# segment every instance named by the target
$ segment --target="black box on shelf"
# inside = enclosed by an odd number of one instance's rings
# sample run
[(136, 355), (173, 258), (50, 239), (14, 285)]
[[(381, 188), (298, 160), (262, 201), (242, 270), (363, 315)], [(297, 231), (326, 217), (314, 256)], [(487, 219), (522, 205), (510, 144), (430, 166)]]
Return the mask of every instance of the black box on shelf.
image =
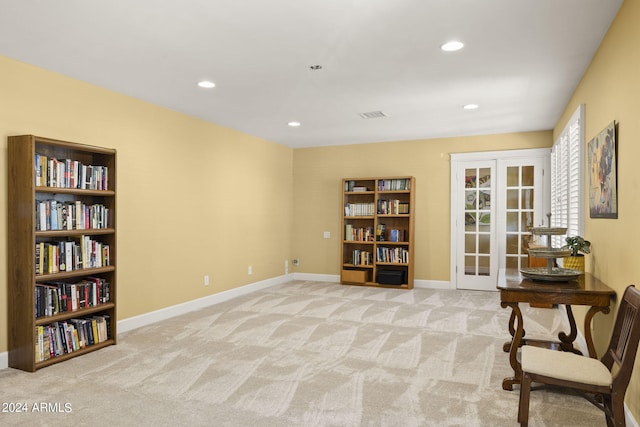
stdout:
[(376, 280), (378, 284), (393, 285), (403, 285), (404, 281), (405, 272), (400, 270), (382, 270), (377, 272), (376, 276)]

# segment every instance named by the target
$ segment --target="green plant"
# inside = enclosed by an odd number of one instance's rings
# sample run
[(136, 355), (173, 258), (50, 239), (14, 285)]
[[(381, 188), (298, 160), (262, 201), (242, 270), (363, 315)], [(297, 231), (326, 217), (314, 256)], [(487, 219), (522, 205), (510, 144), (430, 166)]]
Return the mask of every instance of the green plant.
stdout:
[(563, 247), (563, 249), (571, 249), (571, 256), (578, 256), (582, 254), (589, 254), (591, 249), (591, 242), (587, 240), (580, 236), (567, 236), (565, 239), (566, 243)]

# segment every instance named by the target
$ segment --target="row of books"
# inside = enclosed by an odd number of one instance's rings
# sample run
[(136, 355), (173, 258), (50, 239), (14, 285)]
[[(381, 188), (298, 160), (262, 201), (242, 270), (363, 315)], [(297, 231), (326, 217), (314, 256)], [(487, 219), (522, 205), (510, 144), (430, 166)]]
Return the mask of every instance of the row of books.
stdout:
[(378, 191), (399, 191), (410, 190), (410, 185), (411, 179), (382, 179), (377, 181)]
[(352, 251), (352, 264), (357, 265), (372, 265), (373, 263), (372, 252), (356, 249)]
[(372, 191), (365, 185), (358, 185), (358, 183), (354, 180), (348, 180), (350, 181), (345, 181), (345, 186), (344, 191), (347, 192), (361, 192)]
[(69, 271), (92, 268), (97, 268), (110, 265), (110, 249), (109, 245), (92, 239), (88, 236), (79, 236), (77, 241), (71, 240), (55, 242), (37, 242), (35, 246), (35, 271), (36, 275), (57, 273), (65, 271)]
[(61, 313), (74, 311), (85, 308), (93, 307), (110, 301), (110, 283), (104, 279), (95, 277), (88, 277), (76, 283), (56, 282), (49, 282), (36, 284), (35, 289), (35, 308), (36, 318), (50, 316)]
[(82, 349), (89, 346), (103, 342), (109, 339), (111, 334), (110, 327), (110, 315), (98, 315), (90, 317), (75, 319), (71, 319), (64, 321), (54, 322), (48, 325), (36, 326), (35, 331), (36, 335), (35, 352), (35, 356), (36, 362), (40, 362)]
[(406, 240), (406, 231), (401, 229), (390, 229), (388, 232), (388, 241), (393, 242), (405, 242)]
[(58, 201), (54, 199), (38, 201), (36, 205), (36, 230), (40, 231), (55, 230), (96, 229), (108, 228), (110, 221), (109, 217), (110, 213), (109, 209), (105, 206), (101, 204), (86, 205), (82, 201), (68, 202)]
[(345, 241), (374, 241), (374, 231), (373, 227), (354, 227), (350, 224), (345, 224)]
[(373, 216), (375, 212), (375, 207), (374, 203), (345, 203), (345, 216)]
[(376, 241), (404, 242), (406, 238), (406, 230), (400, 229), (391, 229), (387, 230), (385, 224), (379, 223), (376, 227)]
[(42, 186), (60, 188), (82, 189), (95, 190), (104, 190), (108, 189), (108, 167), (96, 165), (85, 165), (80, 162), (75, 160), (65, 159), (59, 160), (53, 157), (48, 157), (42, 154), (35, 153), (35, 186)]
[(409, 259), (409, 252), (406, 248), (396, 247), (376, 247), (376, 262), (395, 263), (408, 263)]
[(377, 214), (409, 214), (409, 203), (398, 200), (378, 200), (377, 205)]

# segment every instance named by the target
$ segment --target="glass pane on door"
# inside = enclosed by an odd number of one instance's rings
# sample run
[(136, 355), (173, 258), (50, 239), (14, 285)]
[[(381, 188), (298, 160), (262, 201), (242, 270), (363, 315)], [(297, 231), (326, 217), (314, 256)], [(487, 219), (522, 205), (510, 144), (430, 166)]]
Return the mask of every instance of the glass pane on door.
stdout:
[(507, 166), (507, 187), (506, 192), (507, 196), (506, 211), (506, 267), (518, 269), (528, 266), (527, 250), (531, 237), (531, 229), (534, 225), (534, 166)]
[(465, 218), (465, 233), (464, 274), (471, 276), (490, 276), (491, 235), (493, 224), (491, 214), (491, 205), (493, 201), (491, 185), (491, 168), (465, 168), (465, 204), (464, 208)]

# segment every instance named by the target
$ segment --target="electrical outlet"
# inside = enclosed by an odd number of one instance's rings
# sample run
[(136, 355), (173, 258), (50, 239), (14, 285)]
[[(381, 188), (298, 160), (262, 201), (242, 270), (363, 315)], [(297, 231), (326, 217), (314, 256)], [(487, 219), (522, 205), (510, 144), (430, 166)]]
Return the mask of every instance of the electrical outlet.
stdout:
[(299, 259), (295, 258), (292, 261), (292, 262), (294, 266), (298, 266), (300, 262)]
[(250, 264), (248, 267), (248, 274), (251, 275), (252, 275), (252, 267)]
[(204, 278), (204, 286), (209, 286), (210, 282), (209, 275), (205, 275)]
[(325, 239), (329, 239), (331, 237), (331, 233), (329, 231), (325, 231), (323, 234), (323, 236)]

